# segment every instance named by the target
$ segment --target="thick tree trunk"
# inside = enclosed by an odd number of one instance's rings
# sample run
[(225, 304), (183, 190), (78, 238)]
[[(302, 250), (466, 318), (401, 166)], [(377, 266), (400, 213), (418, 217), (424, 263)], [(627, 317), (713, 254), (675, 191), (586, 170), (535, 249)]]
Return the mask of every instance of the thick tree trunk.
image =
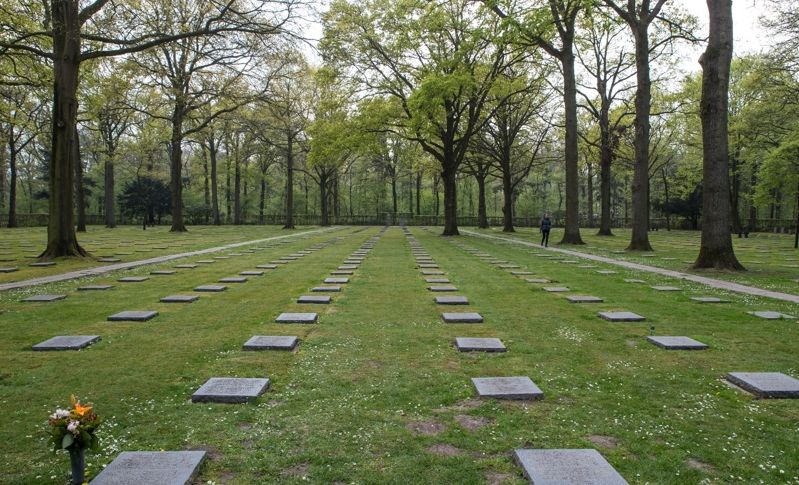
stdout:
[(710, 19), (709, 40), (705, 51), (700, 60), (703, 69), (702, 96), (700, 104), (700, 114), (702, 123), (703, 149), (703, 218), (700, 251), (693, 268), (711, 268), (731, 270), (745, 270), (734, 254), (731, 233), (731, 223), (728, 147), (728, 101), (730, 68), (733, 51), (732, 0), (707, 0)]
[(205, 143), (201, 143), (203, 158), (204, 190), (204, 223), (208, 225), (209, 219), (209, 214), (211, 213), (210, 190), (209, 169), (207, 147)]
[(211, 209), (213, 217), (213, 225), (221, 225), (218, 192), (218, 185), (217, 156), (218, 148), (212, 135), (209, 139), (210, 176), (211, 192)]
[(579, 188), (578, 165), (578, 144), (576, 86), (575, 68), (574, 64), (575, 60), (571, 43), (563, 46), (563, 52), (561, 62), (563, 70), (565, 119), (566, 124), (565, 143), (566, 198), (566, 215), (564, 236), (559, 244), (584, 244), (581, 238), (579, 224)]
[(391, 180), (392, 198), (393, 210), (393, 214), (397, 215), (398, 209), (398, 205), (397, 182), (396, 175), (392, 175)]
[(320, 176), (319, 182), (320, 190), (321, 219), (321, 226), (329, 226), (328, 207), (328, 199), (327, 176)]
[(502, 209), (503, 213), (503, 232), (515, 232), (513, 221), (513, 200), (514, 192), (511, 177), (509, 161), (508, 162), (508, 170), (502, 170), (503, 198), (503, 205)]
[(293, 157), (293, 135), (288, 132), (287, 139), (287, 156), (286, 162), (287, 166), (286, 179), (286, 209), (284, 229), (295, 229), (293, 214), (294, 209), (293, 196), (293, 178), (294, 174)]
[(442, 233), (443, 236), (455, 236), (459, 235), (457, 223), (457, 188), (456, 171), (453, 163), (446, 164), (441, 174), (444, 187), (444, 229)]
[(225, 193), (226, 215), (226, 223), (232, 222), (232, 199), (231, 176), (231, 157), (226, 155), (225, 160), (225, 172), (226, 180)]
[(14, 134), (13, 133), (13, 126), (9, 130), (8, 150), (9, 152), (9, 168), (10, 172), (9, 189), (9, 205), (7, 227), (12, 228), (18, 227), (17, 214), (17, 187), (18, 173), (16, 160), (17, 158), (17, 153)]
[(264, 173), (262, 173), (260, 184), (259, 205), (259, 223), (264, 224), (264, 214), (266, 191), (266, 177)]
[(482, 229), (486, 229), (490, 227), (487, 218), (485, 187), (486, 177), (484, 176), (475, 177), (478, 185), (478, 209), (477, 226)]
[(416, 175), (416, 215), (421, 215), (421, 201), (422, 179), (422, 174), (420, 170)]
[(593, 169), (593, 164), (589, 163), (587, 165), (587, 203), (588, 227), (594, 227), (594, 200)]
[(75, 187), (76, 198), (77, 220), (77, 232), (86, 232), (86, 203), (85, 190), (83, 176), (83, 166), (81, 156), (80, 141), (76, 126), (75, 141), (74, 147), (75, 151), (75, 170), (76, 172), (75, 177), (76, 189)]
[(172, 118), (172, 131), (170, 143), (170, 184), (172, 224), (170, 232), (186, 232), (187, 229), (184, 224), (183, 217), (182, 190), (182, 152), (183, 126), (185, 107), (184, 102), (179, 98), (175, 103)]
[(107, 228), (116, 228), (115, 207), (115, 186), (114, 161), (112, 153), (107, 153), (104, 163), (104, 212), (105, 224)]
[(54, 90), (53, 95), (51, 161), (49, 169), (49, 207), (48, 240), (46, 249), (41, 253), (40, 258), (52, 258), (62, 256), (87, 256), (86, 252), (78, 243), (75, 230), (73, 211), (74, 207), (74, 175), (76, 132), (78, 103), (77, 98), (80, 58), (80, 24), (78, 8), (78, 2), (70, 0), (52, 0), (51, 7), (53, 30), (53, 55)]
[(632, 191), (632, 230), (631, 241), (626, 249), (637, 251), (653, 251), (648, 237), (649, 225), (649, 153), (650, 131), (651, 87), (649, 60), (649, 49), (648, 28), (639, 25), (635, 32), (635, 48), (637, 79), (637, 88), (635, 100), (635, 158)]
[(340, 196), (339, 192), (340, 188), (339, 186), (340, 176), (338, 172), (334, 175), (333, 186), (332, 200), (333, 210), (333, 215), (337, 220), (340, 215), (340, 201), (339, 203)]
[(440, 200), (439, 181), (438, 177), (434, 176), (433, 184), (434, 188), (434, 205), (435, 215), (437, 218), (440, 214)]

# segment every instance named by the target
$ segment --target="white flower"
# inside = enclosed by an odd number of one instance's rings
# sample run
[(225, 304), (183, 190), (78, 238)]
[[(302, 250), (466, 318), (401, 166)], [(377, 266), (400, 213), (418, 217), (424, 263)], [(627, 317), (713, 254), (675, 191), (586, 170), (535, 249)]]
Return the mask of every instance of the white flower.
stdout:
[(72, 420), (74, 421), (70, 421), (68, 425), (67, 426), (67, 430), (72, 433), (75, 434), (78, 428), (80, 422)]
[(57, 409), (53, 415), (52, 416), (53, 418), (58, 419), (64, 418), (68, 417), (70, 413), (68, 410), (62, 409)]

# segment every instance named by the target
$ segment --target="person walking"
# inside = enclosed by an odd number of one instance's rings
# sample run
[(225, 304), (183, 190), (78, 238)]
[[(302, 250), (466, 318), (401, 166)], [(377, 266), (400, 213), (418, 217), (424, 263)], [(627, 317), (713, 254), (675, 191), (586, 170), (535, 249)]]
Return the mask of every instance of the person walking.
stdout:
[(542, 235), (541, 246), (548, 247), (549, 236), (552, 224), (548, 214), (545, 214), (541, 222), (540, 229)]

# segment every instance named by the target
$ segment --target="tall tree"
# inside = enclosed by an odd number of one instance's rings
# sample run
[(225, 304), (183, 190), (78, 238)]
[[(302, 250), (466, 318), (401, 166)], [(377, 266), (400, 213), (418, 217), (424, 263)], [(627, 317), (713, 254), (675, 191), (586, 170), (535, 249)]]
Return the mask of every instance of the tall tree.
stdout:
[(702, 125), (703, 159), (703, 212), (701, 244), (699, 253), (694, 268), (711, 268), (733, 270), (745, 270), (735, 255), (732, 243), (730, 201), (728, 117), (730, 71), (733, 52), (733, 31), (732, 0), (706, 0), (710, 17), (708, 45), (700, 60), (703, 71), (702, 90), (700, 113)]

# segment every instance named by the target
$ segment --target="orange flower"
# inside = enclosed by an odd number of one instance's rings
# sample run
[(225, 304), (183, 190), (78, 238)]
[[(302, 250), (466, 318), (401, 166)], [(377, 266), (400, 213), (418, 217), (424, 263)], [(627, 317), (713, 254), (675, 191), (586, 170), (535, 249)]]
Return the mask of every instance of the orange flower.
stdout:
[(92, 410), (93, 406), (91, 405), (82, 405), (78, 402), (77, 398), (73, 395), (71, 395), (71, 402), (73, 406), (75, 413), (79, 416), (84, 416)]

